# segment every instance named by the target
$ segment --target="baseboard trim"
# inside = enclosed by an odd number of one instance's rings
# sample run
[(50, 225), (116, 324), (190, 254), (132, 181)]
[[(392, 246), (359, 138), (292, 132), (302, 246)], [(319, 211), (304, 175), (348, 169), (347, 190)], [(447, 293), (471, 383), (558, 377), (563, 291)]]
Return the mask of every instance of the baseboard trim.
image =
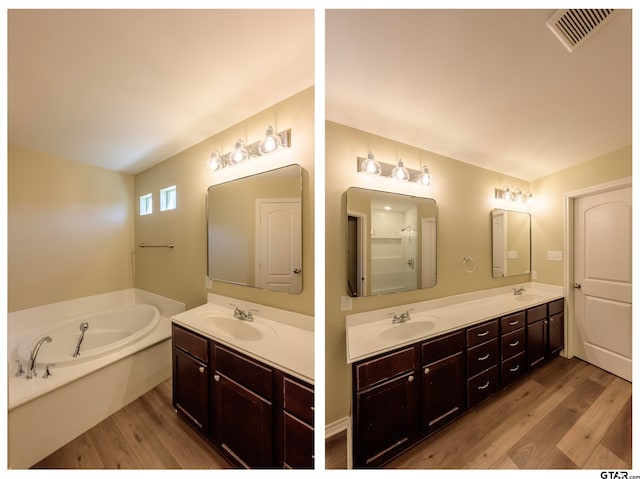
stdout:
[(344, 431), (348, 432), (347, 433), (347, 468), (352, 470), (352, 442), (351, 417), (344, 417), (325, 426), (325, 440), (326, 440)]

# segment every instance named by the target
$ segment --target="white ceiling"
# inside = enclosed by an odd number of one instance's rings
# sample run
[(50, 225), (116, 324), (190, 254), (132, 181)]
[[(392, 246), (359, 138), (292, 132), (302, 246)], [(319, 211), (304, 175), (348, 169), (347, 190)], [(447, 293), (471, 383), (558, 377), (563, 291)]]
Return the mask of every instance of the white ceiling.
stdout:
[(330, 120), (522, 179), (532, 180), (631, 144), (631, 11), (621, 11), (598, 32), (572, 53), (568, 52), (544, 24), (556, 10), (328, 10), (326, 17), (326, 116)]
[(314, 84), (314, 10), (8, 10), (8, 142), (72, 160), (135, 174)]

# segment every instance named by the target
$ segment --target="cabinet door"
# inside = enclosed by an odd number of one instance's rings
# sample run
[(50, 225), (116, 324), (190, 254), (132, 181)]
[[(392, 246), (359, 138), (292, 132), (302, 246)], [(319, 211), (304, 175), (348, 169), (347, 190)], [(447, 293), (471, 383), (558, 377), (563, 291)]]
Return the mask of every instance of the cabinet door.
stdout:
[(465, 391), (466, 382), (464, 368), (464, 356), (462, 350), (461, 352), (422, 367), (423, 374), (422, 381), (422, 406), (424, 427), (428, 431), (438, 427), (452, 419), (462, 412), (466, 404)]
[(215, 417), (214, 434), (216, 443), (224, 450), (246, 467), (253, 468), (269, 468), (275, 466), (273, 442), (274, 433), (273, 418), (273, 404), (215, 370), (213, 386), (215, 392), (214, 413)]
[(527, 358), (529, 369), (533, 368), (541, 363), (546, 359), (547, 345), (547, 320), (545, 319), (527, 325)]
[(185, 419), (204, 435), (208, 436), (209, 422), (209, 399), (207, 375), (207, 365), (177, 348), (173, 348), (173, 405), (179, 415)]
[(549, 355), (554, 355), (559, 353), (564, 347), (564, 314), (560, 313), (552, 316), (549, 318), (548, 331), (548, 351)]
[(283, 424), (284, 432), (284, 456), (283, 465), (287, 468), (314, 468), (313, 446), (314, 442), (314, 428), (285, 411)]
[(407, 446), (415, 436), (418, 427), (417, 412), (417, 399), (419, 392), (414, 374), (407, 374), (356, 394), (356, 412), (354, 428), (355, 440), (355, 467), (372, 467), (382, 463)]

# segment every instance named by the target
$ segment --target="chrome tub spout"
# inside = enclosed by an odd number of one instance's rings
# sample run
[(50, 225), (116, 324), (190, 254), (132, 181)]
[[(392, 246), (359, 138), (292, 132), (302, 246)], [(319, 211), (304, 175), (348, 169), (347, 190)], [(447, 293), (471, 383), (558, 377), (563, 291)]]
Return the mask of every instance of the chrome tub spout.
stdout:
[(40, 348), (44, 342), (50, 343), (52, 340), (50, 336), (45, 336), (38, 341), (31, 352), (26, 376), (27, 379), (31, 379), (37, 375), (36, 368), (36, 359)]

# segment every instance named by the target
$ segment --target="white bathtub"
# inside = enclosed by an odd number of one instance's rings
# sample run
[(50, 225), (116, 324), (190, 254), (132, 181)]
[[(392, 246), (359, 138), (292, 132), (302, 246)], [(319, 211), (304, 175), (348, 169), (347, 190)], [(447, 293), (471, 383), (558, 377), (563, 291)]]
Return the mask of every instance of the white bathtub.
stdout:
[[(168, 318), (184, 310), (185, 304), (141, 290), (133, 288), (9, 313), (8, 318), (8, 434), (8, 467), (14, 469), (28, 468), (168, 378), (171, 373), (171, 323)], [(42, 344), (37, 357), (37, 376), (31, 379), (15, 375), (18, 360), (26, 368), (33, 345), (43, 336), (51, 336), (52, 342)], [(89, 324), (77, 358), (72, 356), (81, 333), (78, 327), (82, 321)], [(50, 377), (44, 378), (45, 365), (53, 364)]]
[[(157, 327), (160, 320), (160, 313), (155, 306), (147, 304), (133, 304), (106, 311), (72, 317), (52, 327), (37, 331), (21, 342), (17, 349), (18, 358), (25, 362), (25, 369), (35, 344), (42, 338), (48, 336), (52, 341), (48, 343), (43, 343), (37, 356), (36, 367), (52, 364), (57, 368), (71, 365), (110, 353), (138, 341), (146, 336)], [(72, 357), (81, 334), (80, 327), (81, 323), (88, 323), (88, 328), (85, 332), (80, 349), (80, 354), (76, 357)]]

